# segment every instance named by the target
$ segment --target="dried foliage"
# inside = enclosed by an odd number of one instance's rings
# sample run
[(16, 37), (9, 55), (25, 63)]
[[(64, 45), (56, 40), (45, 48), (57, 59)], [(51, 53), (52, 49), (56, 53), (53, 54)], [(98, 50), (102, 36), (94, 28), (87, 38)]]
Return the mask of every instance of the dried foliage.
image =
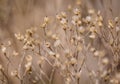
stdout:
[[(0, 48), (0, 84), (120, 84), (120, 37), (119, 39), (120, 33), (120, 19), (118, 15), (118, 17), (106, 18), (104, 11), (98, 8), (95, 8), (94, 4), (99, 2), (98, 0), (90, 2), (92, 0), (77, 0), (72, 4), (68, 5), (67, 9), (58, 13), (54, 16), (49, 15), (44, 17), (40, 24), (32, 26), (28, 28), (23, 32), (15, 33), (14, 37), (19, 49), (17, 50), (14, 46), (15, 44), (13, 40), (1, 41)], [(100, 5), (103, 5), (106, 1), (100, 0)], [(114, 14), (113, 8), (109, 11)], [(22, 7), (25, 8), (27, 7)]]

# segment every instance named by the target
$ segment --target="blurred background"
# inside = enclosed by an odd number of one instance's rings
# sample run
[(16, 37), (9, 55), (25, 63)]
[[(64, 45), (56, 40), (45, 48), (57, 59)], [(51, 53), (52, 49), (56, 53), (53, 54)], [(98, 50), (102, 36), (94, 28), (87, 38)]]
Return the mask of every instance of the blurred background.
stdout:
[(119, 6), (120, 0), (0, 0), (0, 40), (1, 40), (5, 37), (3, 36), (7, 37), (7, 35), (13, 37), (13, 33), (17, 31), (21, 32), (23, 30), (31, 26), (38, 26), (42, 20), (44, 16), (55, 16), (58, 12), (63, 11), (65, 11), (70, 4), (73, 8), (75, 7), (79, 7), (76, 4), (77, 1), (81, 1), (79, 2), (83, 4), (81, 4), (84, 10), (85, 10), (87, 6), (87, 8), (93, 8), (97, 10), (101, 10), (103, 15), (106, 19), (111, 18), (117, 16), (119, 16), (120, 10), (119, 11)]

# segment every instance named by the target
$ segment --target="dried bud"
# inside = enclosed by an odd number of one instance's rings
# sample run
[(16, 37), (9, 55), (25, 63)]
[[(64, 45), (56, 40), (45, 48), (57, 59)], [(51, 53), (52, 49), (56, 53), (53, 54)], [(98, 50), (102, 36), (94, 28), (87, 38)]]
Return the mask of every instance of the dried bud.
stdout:
[(4, 46), (2, 46), (2, 52), (5, 53), (6, 53), (6, 47)]
[(26, 60), (29, 62), (33, 61), (32, 60), (32, 56), (31, 55), (27, 55), (29, 56), (26, 56)]
[(20, 54), (18, 52), (14, 51), (13, 52), (13, 56), (18, 56)]
[(71, 58), (70, 64), (73, 65), (75, 65), (77, 62), (78, 61), (74, 58)]
[(108, 58), (103, 58), (102, 61), (103, 64), (106, 65), (110, 62), (109, 61)]
[(27, 62), (29, 63), (25, 64), (26, 71), (31, 71), (32, 62), (31, 64), (31, 62)]
[(95, 33), (92, 33), (89, 37), (89, 38), (94, 39), (95, 39), (96, 36)]
[(44, 16), (44, 21), (47, 25), (49, 21), (49, 18), (46, 16), (45, 18)]
[(51, 45), (50, 42), (46, 42), (45, 44), (47, 48), (50, 48)]
[(18, 76), (18, 72), (16, 70), (11, 72), (11, 76), (17, 77)]
[(80, 10), (77, 8), (73, 10), (74, 14), (79, 15), (80, 14)]

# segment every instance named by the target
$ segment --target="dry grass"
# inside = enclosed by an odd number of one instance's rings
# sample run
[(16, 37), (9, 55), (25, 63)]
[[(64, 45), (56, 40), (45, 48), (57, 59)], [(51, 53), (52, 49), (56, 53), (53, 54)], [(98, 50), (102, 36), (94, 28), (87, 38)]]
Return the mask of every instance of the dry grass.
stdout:
[(14, 0), (10, 2), (7, 0), (1, 0), (0, 3), (0, 46), (0, 84), (120, 84), (120, 56), (119, 58), (120, 52), (120, 30), (119, 26), (120, 22), (119, 13), (119, 0), (113, 1), (115, 0), (74, 0), (76, 1), (68, 0), (65, 1), (61, 0), (54, 0), (50, 1), (40, 0), (30, 0), (32, 1), (24, 0)]

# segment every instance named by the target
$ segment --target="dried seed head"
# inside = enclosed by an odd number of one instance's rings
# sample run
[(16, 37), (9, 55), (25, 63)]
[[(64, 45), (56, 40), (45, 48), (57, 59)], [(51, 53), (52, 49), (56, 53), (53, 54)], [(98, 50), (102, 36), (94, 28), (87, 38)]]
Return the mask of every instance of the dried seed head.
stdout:
[(78, 61), (74, 58), (71, 58), (70, 63), (71, 65), (75, 65), (77, 62)]
[(57, 35), (55, 34), (53, 34), (52, 37), (53, 40), (55, 40), (59, 39)]
[(103, 25), (103, 23), (99, 21), (98, 24), (99, 27), (102, 27)]
[(16, 70), (11, 72), (11, 76), (17, 77), (18, 76), (18, 72)]
[(56, 47), (60, 45), (61, 41), (60, 40), (56, 40), (54, 43), (55, 48)]
[(99, 56), (99, 51), (95, 51), (94, 54), (94, 56)]
[(64, 12), (61, 12), (61, 16), (64, 18), (68, 17), (66, 16), (68, 15)]
[(49, 55), (51, 56), (55, 56), (55, 53), (51, 51), (49, 51)]
[(87, 22), (90, 22), (92, 20), (91, 16), (87, 16), (86, 19)]
[(24, 45), (23, 48), (24, 50), (28, 50), (29, 49), (27, 45)]
[(90, 27), (90, 32), (93, 32), (93, 34), (96, 30), (96, 28), (94, 27)]
[(60, 54), (57, 53), (55, 56), (58, 60), (60, 58)]
[(73, 11), (75, 15), (79, 15), (80, 14), (80, 10), (77, 8), (73, 10)]
[(20, 54), (18, 52), (14, 51), (13, 52), (13, 56), (18, 56)]
[(108, 58), (103, 58), (102, 61), (103, 64), (105, 65), (109, 64), (109, 62)]
[(101, 22), (103, 21), (103, 17), (100, 15), (99, 14), (98, 21)]
[(45, 44), (47, 48), (50, 48), (51, 45), (50, 42), (46, 42)]
[(68, 78), (67, 76), (65, 84), (70, 84), (71, 80), (69, 76)]
[(34, 33), (32, 29), (31, 27), (31, 29), (27, 29), (26, 31), (26, 35), (29, 37), (32, 37), (33, 33)]
[(113, 45), (114, 41), (112, 37), (109, 41), (109, 44), (112, 45)]
[(66, 20), (68, 19), (62, 18), (60, 22), (62, 25), (66, 25), (68, 21)]
[(94, 39), (95, 39), (96, 36), (95, 33), (92, 33), (89, 37), (89, 38)]
[(45, 28), (47, 25), (48, 24), (44, 23), (41, 25), (41, 28)]
[(32, 62), (31, 64), (31, 62), (27, 62), (29, 63), (25, 64), (26, 71), (31, 71)]
[(84, 33), (85, 29), (83, 26), (80, 26), (78, 29), (78, 30), (80, 33)]
[(2, 52), (5, 53), (6, 53), (6, 47), (4, 46), (2, 46)]
[(90, 49), (91, 52), (94, 52), (95, 50), (94, 46), (93, 48), (92, 46)]
[(24, 38), (24, 36), (19, 33), (14, 35), (16, 36), (15, 37), (20, 41), (22, 41)]
[(115, 17), (114, 22), (115, 20), (116, 25), (119, 21), (119, 17)]
[(114, 28), (114, 25), (112, 20), (108, 20), (108, 27), (110, 28)]
[(58, 20), (61, 20), (62, 16), (59, 14), (57, 14), (56, 17)]
[(76, 15), (72, 16), (72, 21), (70, 22), (74, 25), (76, 25), (80, 26), (82, 22), (81, 22), (80, 18), (82, 17), (79, 15)]
[(76, 77), (79, 78), (81, 77), (81, 71), (76, 73)]
[(26, 56), (26, 60), (29, 62), (33, 61), (32, 60), (32, 56), (31, 55), (27, 55), (29, 56)]
[(94, 56), (104, 57), (105, 55), (105, 51), (101, 50), (101, 51), (96, 50), (94, 53)]
[(49, 18), (46, 16), (45, 18), (44, 16), (44, 21), (47, 25), (49, 21)]

